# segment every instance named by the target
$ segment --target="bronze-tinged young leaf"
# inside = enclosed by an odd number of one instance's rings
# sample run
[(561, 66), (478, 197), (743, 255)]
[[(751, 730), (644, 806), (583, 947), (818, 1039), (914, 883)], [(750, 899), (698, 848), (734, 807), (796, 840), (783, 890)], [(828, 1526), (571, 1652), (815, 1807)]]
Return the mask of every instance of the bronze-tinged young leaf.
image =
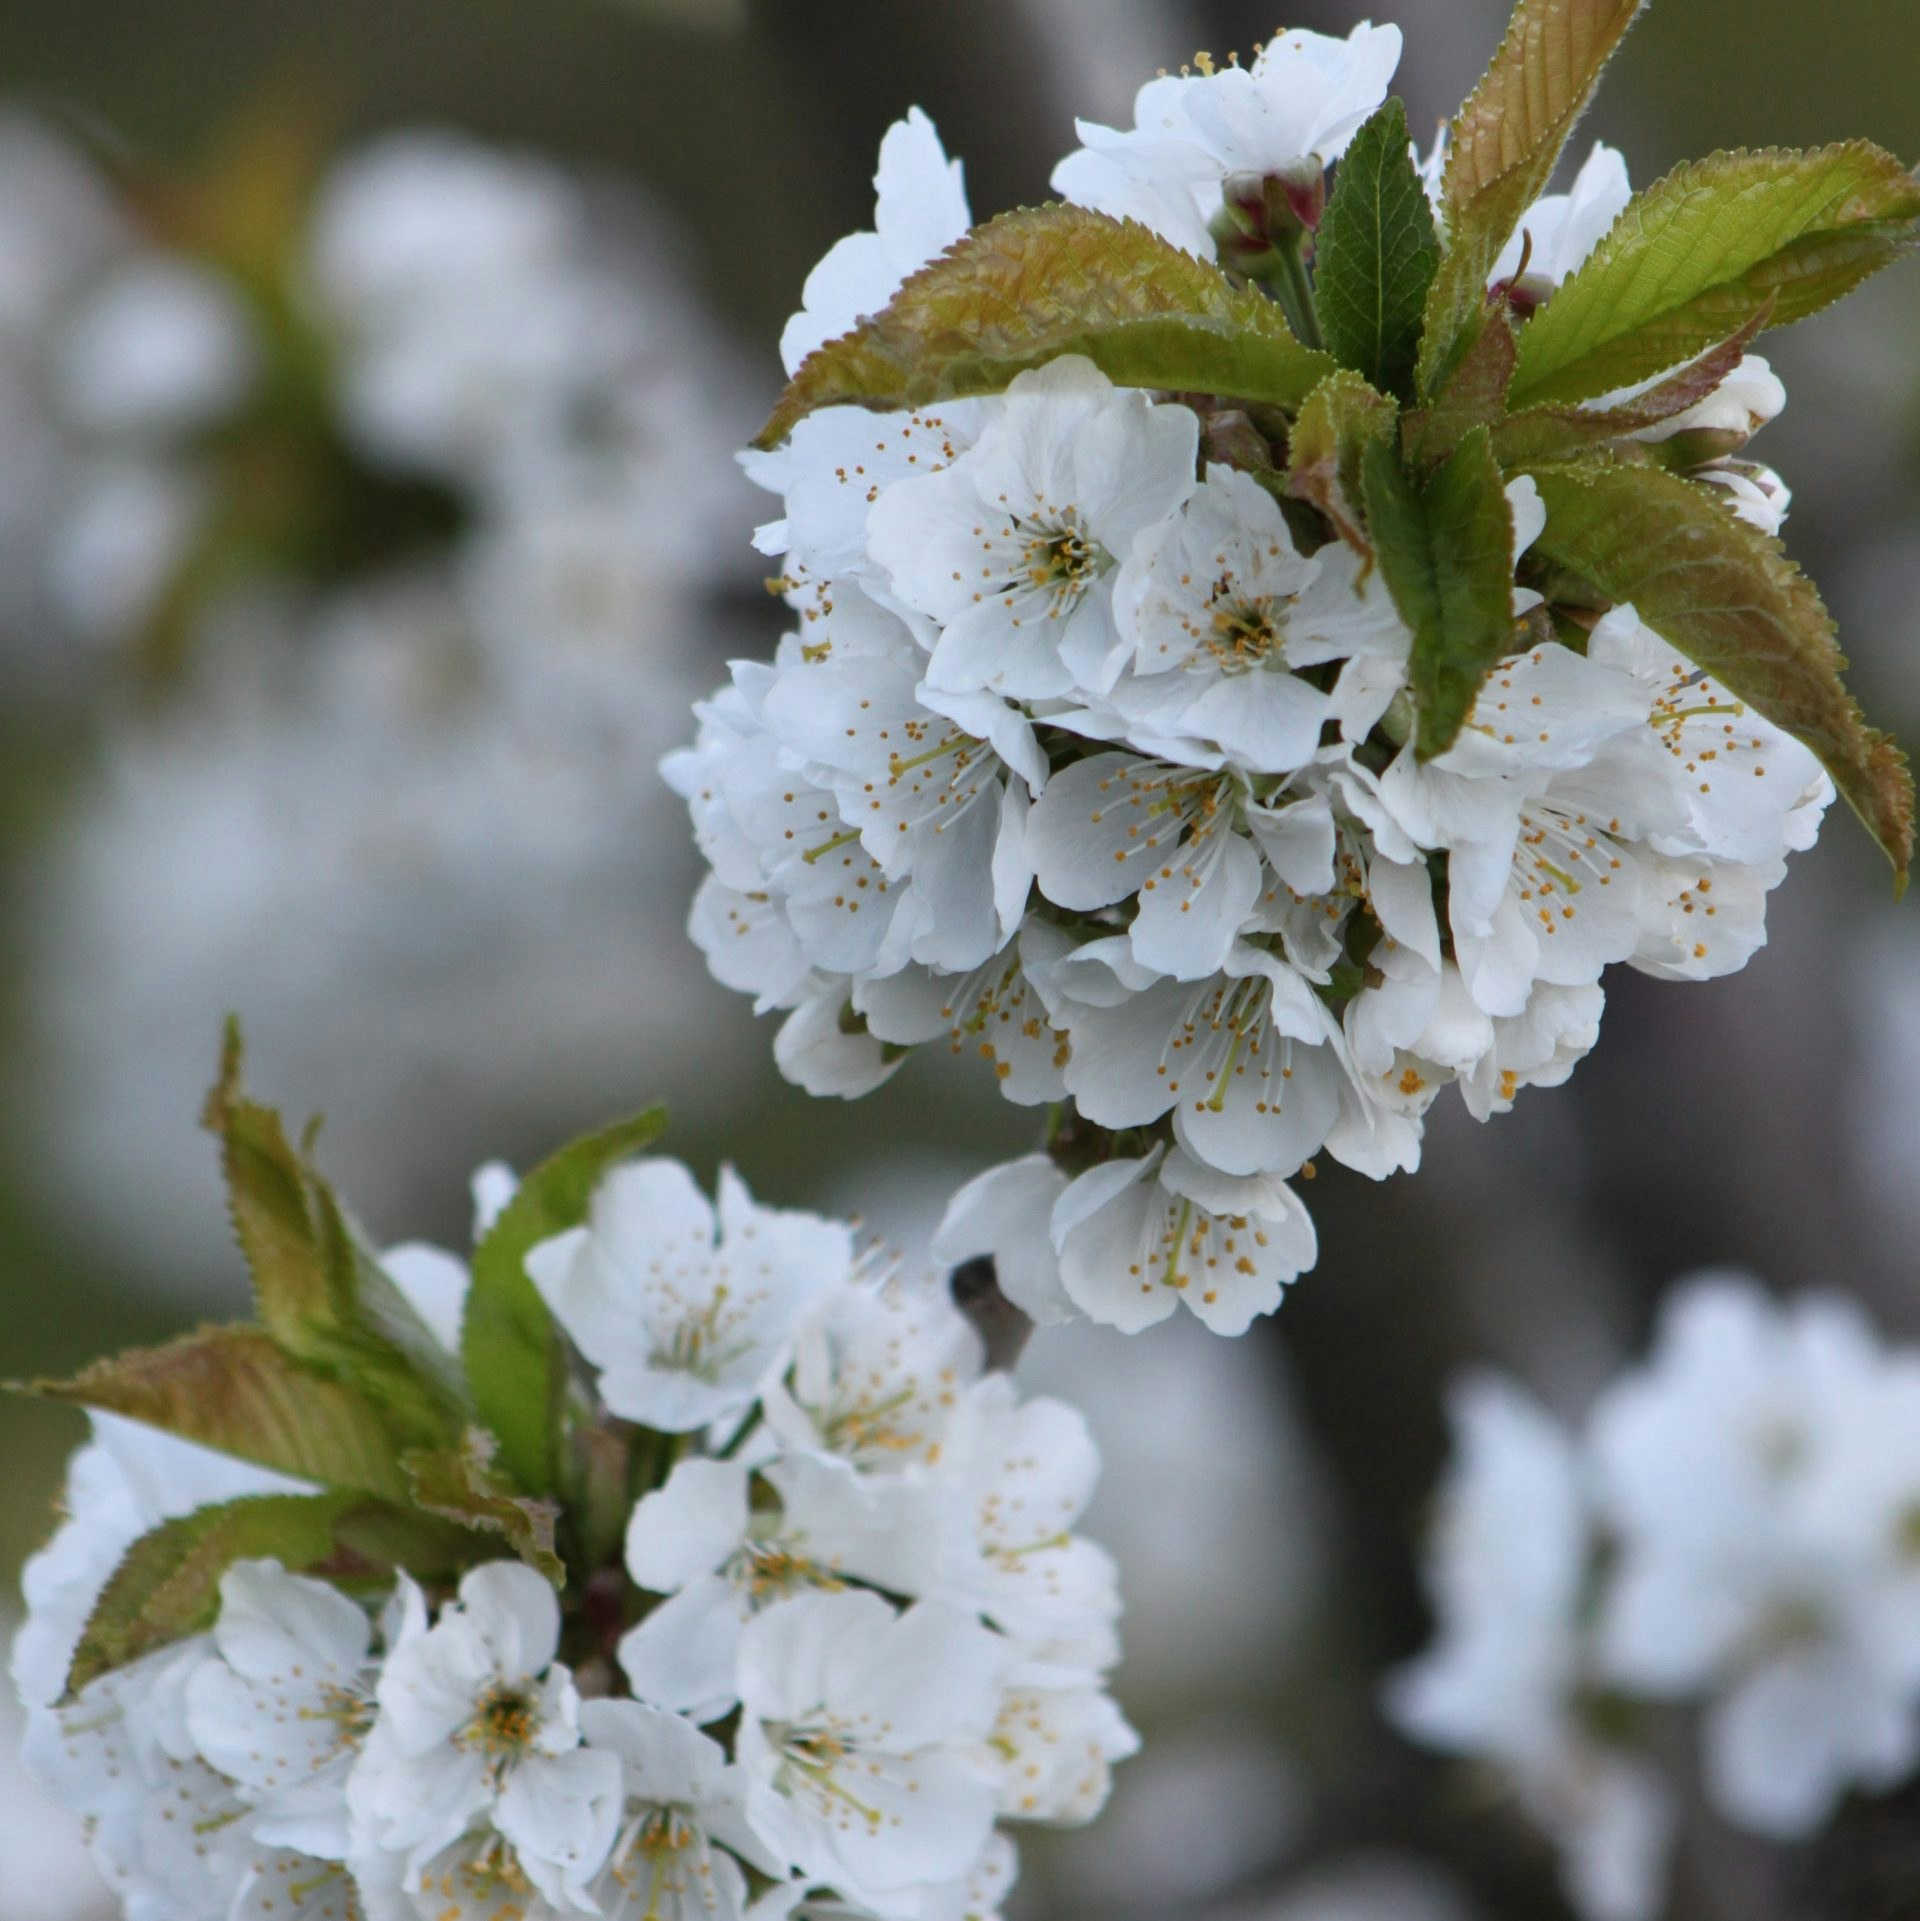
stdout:
[(1414, 743), (1419, 759), (1429, 760), (1452, 745), (1489, 670), (1513, 648), (1513, 519), (1486, 427), (1470, 433), (1455, 453), (1424, 488), (1404, 470), (1390, 445), (1375, 443), (1366, 450), (1365, 473), (1370, 526), (1381, 570), (1401, 614), (1415, 633), (1409, 679), (1416, 712)]
[(342, 1586), (383, 1586), (402, 1568), (424, 1579), (448, 1579), (492, 1555), (490, 1544), (471, 1531), (351, 1489), (316, 1494), (252, 1496), (202, 1508), (153, 1529), (136, 1541), (106, 1585), (80, 1638), (69, 1672), (68, 1691), (75, 1694), (101, 1675), (211, 1627), (218, 1616), (220, 1579), (238, 1561), (267, 1558)]
[(1495, 451), (1507, 469), (1564, 460), (1668, 422), (1711, 397), (1739, 365), (1753, 339), (1769, 321), (1771, 301), (1732, 336), (1668, 378), (1629, 401), (1607, 409), (1566, 404), (1532, 407), (1499, 421), (1493, 428)]
[(1432, 399), (1484, 321), (1487, 278), (1527, 209), (1546, 191), (1562, 151), (1598, 86), (1604, 68), (1646, 0), (1521, 0), (1489, 69), (1452, 124), (1442, 201), (1448, 248), (1428, 301), (1419, 372), (1421, 395)]
[(1831, 619), (1812, 583), (1789, 561), (1779, 543), (1737, 518), (1710, 487), (1651, 469), (1608, 466), (1597, 462), (1533, 468), (1547, 512), (1547, 531), (1533, 552), (1616, 602), (1631, 602), (1645, 622), (1740, 700), (1812, 749), (1894, 864), (1897, 888), (1904, 889), (1913, 843), (1914, 789), (1904, 756), (1889, 736), (1869, 728), (1842, 681), (1844, 665)]
[(1316, 241), (1315, 278), (1319, 315), (1327, 346), (1343, 366), (1358, 373), (1376, 389), (1402, 400), (1412, 399), (1425, 301), (1440, 262), (1440, 245), (1430, 202), (1412, 160), (1404, 104), (1392, 98), (1358, 132), (1344, 157)]
[(584, 1222), (594, 1187), (609, 1168), (655, 1142), (666, 1127), (666, 1109), (659, 1106), (567, 1145), (530, 1173), (475, 1250), (462, 1336), (462, 1354), (480, 1422), (498, 1438), (501, 1468), (525, 1493), (550, 1494), (561, 1484), (557, 1421), (566, 1378), (565, 1360), (551, 1317), (524, 1269), (526, 1253), (538, 1243)]
[(497, 1449), (493, 1436), (471, 1429), (456, 1449), (410, 1454), (403, 1461), (419, 1507), (465, 1526), (502, 1536), (515, 1553), (557, 1587), (565, 1586), (566, 1570), (555, 1549), (555, 1528), (560, 1509), (552, 1500), (521, 1496), (493, 1465)]
[(1429, 406), (1408, 413), (1403, 426), (1403, 446), (1407, 459), (1423, 469), (1449, 459), (1471, 432), (1480, 427), (1496, 428), (1503, 419), (1517, 352), (1513, 326), (1504, 309), (1493, 309), (1467, 347)]
[(352, 1488), (403, 1501), (409, 1499), (408, 1483), (398, 1464), (396, 1440), (377, 1406), (358, 1390), (293, 1361), (257, 1327), (235, 1326), (205, 1329), (158, 1348), (97, 1362), (69, 1381), (36, 1383), (34, 1391), (47, 1398), (115, 1413), (269, 1469), (331, 1488)]
[(885, 310), (813, 353), (796, 373), (756, 444), (773, 448), (816, 409), (847, 403), (888, 412), (1003, 391), (1018, 374), (1065, 355), (1085, 355), (1121, 386), (1209, 394), (1293, 410), (1335, 365), (1329, 356), (1301, 344), (1289, 330), (1278, 305), (1255, 291), (1235, 288), (1217, 268), (1184, 252), (1141, 225), (1063, 204), (1009, 213), (976, 229), (905, 283)]
[(1516, 406), (1599, 397), (1675, 366), (1730, 335), (1771, 302), (1770, 326), (1789, 325), (1836, 301), (1920, 240), (1920, 184), (1895, 157), (1866, 141), (1815, 150), (1722, 153), (1681, 167), (1631, 202), (1591, 256), (1524, 330), (1514, 391)]
[(220, 1138), (232, 1220), (253, 1281), (257, 1311), (264, 1330), (289, 1356), (349, 1380), (380, 1407), (396, 1435), (412, 1446), (448, 1441), (464, 1426), (465, 1393), (456, 1365), (383, 1270), (326, 1182), (288, 1139), (278, 1113), (247, 1098), (242, 1081), (242, 1047), (237, 1023), (229, 1023), (219, 1080), (207, 1099), (203, 1123)]
[(1397, 409), (1393, 400), (1375, 390), (1358, 374), (1342, 368), (1315, 390), (1302, 408), (1292, 432), (1286, 490), (1294, 498), (1309, 503), (1328, 518), (1339, 537), (1371, 560), (1374, 551), (1365, 523), (1363, 460), (1369, 445), (1391, 441)]
[(103, 1674), (210, 1627), (218, 1616), (220, 1576), (237, 1561), (272, 1557), (295, 1572), (324, 1565), (336, 1550), (336, 1524), (366, 1497), (340, 1491), (320, 1496), (256, 1496), (207, 1507), (148, 1532), (133, 1545), (101, 1594), (79, 1642), (69, 1673), (69, 1691), (76, 1693)]

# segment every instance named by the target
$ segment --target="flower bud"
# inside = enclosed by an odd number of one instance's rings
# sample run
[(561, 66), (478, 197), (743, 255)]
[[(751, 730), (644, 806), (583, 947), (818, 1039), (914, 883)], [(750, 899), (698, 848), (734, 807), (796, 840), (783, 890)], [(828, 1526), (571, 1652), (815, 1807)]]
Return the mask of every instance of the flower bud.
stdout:
[(1523, 273), (1495, 283), (1489, 288), (1488, 305), (1497, 306), (1503, 302), (1516, 319), (1527, 320), (1549, 301), (1557, 288), (1552, 280), (1542, 275)]
[(1676, 435), (1667, 441), (1658, 443), (1662, 462), (1676, 472), (1687, 472), (1728, 458), (1740, 452), (1752, 438), (1752, 434), (1732, 429), (1700, 428)]
[(1265, 177), (1263, 185), (1268, 226), (1277, 241), (1299, 233), (1316, 233), (1325, 210), (1327, 198), (1326, 171), (1318, 156), (1310, 154)]

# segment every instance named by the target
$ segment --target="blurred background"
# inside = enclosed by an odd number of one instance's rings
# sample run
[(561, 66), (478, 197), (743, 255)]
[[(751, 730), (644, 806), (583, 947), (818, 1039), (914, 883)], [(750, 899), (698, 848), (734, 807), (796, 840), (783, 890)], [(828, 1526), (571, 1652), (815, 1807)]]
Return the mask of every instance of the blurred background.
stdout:
[[(676, 1147), (705, 1175), (724, 1153), (776, 1201), (857, 1208), (910, 1243), (960, 1177), (1030, 1144), (1030, 1117), (932, 1057), (859, 1106), (816, 1105), (776, 1079), (767, 1027), (711, 982), (679, 931), (696, 876), (683, 814), (653, 770), (731, 654), (768, 652), (779, 628), (746, 535), (766, 509), (730, 459), (778, 388), (777, 336), (809, 266), (839, 234), (868, 224), (878, 136), (917, 101), (964, 160), (977, 214), (1039, 199), (1079, 115), (1122, 121), (1140, 81), (1203, 50), (1249, 49), (1276, 21), (1244, 0), (333, 0), (95, 0), (54, 8), (0, 5), (0, 1371), (36, 1376), (245, 1307), (198, 1108), (227, 1008), (244, 1015), (261, 1094), (327, 1120), (322, 1157), (379, 1239), (466, 1240), (466, 1172), (490, 1154), (523, 1162), (613, 1112), (669, 1099)], [(1507, 1365), (1570, 1414), (1643, 1342), (1660, 1293), (1691, 1265), (1746, 1263), (1785, 1290), (1831, 1282), (1863, 1295), (1892, 1338), (1920, 1336), (1920, 920), (1894, 911), (1879, 856), (1840, 813), (1773, 902), (1771, 945), (1742, 977), (1701, 990), (1615, 976), (1604, 1043), (1571, 1083), (1486, 1130), (1443, 1103), (1420, 1177), (1376, 1188), (1329, 1166), (1311, 1192), (1324, 1253), (1274, 1323), (1231, 1345), (1186, 1326), (1143, 1343), (1072, 1329), (1035, 1343), (1033, 1381), (1084, 1400), (1107, 1449), (1109, 1493), (1089, 1525), (1120, 1553), (1132, 1609), (1119, 1694), (1149, 1739), (1096, 1830), (1031, 1844), (1017, 1915), (1113, 1921), (1430, 1921), (1563, 1915), (1545, 1848), (1492, 1793), (1394, 1738), (1375, 1711), (1377, 1677), (1426, 1638), (1414, 1549), (1444, 1454), (1442, 1385), (1464, 1363)], [(1869, 714), (1920, 735), (1920, 280), (1908, 269), (1769, 349), (1792, 401), (1759, 450), (1798, 490), (1787, 539), (1834, 604)], [(1645, 184), (1687, 153), (1865, 135), (1920, 157), (1912, 0), (1665, 0), (1627, 45), (1594, 122)], [(32, 1801), (0, 1733), (0, 1906), (10, 1921), (91, 1921), (103, 1912), (75, 1840)], [(1803, 1866), (1700, 1819), (1689, 1822), (1672, 1912), (1709, 1921), (1826, 1914)], [(1504, 22), (1505, 0), (1416, 0), (1399, 90), (1426, 129), (1472, 85)], [(0, 1569), (44, 1539), (77, 1419), (18, 1400), (0, 1403)], [(1286, 24), (1344, 33), (1370, 10), (1355, 0), (1296, 0)]]

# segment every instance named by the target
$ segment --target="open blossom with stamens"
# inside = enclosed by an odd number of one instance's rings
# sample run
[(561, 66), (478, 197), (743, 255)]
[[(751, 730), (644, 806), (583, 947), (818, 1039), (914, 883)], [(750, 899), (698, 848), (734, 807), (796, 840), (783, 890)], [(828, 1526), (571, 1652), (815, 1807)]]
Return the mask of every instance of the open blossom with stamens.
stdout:
[(620, 1660), (637, 1698), (687, 1713), (700, 1722), (716, 1719), (733, 1705), (741, 1631), (760, 1610), (790, 1596), (818, 1589), (838, 1590), (854, 1579), (893, 1593), (921, 1594), (936, 1587), (946, 1526), (946, 1491), (939, 1483), (862, 1474), (850, 1464), (801, 1452), (761, 1465), (756, 1479), (778, 1506), (753, 1505), (754, 1474), (745, 1462), (694, 1459), (679, 1463), (665, 1485), (638, 1502), (627, 1532), (627, 1568), (641, 1588), (666, 1597), (621, 1641)]
[(997, 1800), (994, 1778), (977, 1750), (991, 1737), (1011, 1663), (1009, 1645), (949, 1603), (921, 1602), (900, 1614), (876, 1594), (803, 1595), (754, 1618), (743, 1639), (739, 1672), (742, 1707), (738, 1749), (748, 1778), (747, 1810), (757, 1832), (806, 1875), (828, 1881), (875, 1915), (910, 1917), (926, 1882), (966, 1876), (988, 1842)]
[[(379, 1680), (377, 1720), (347, 1787), (356, 1824), (408, 1863), (404, 1890), (431, 1896), (436, 1881), (449, 1874), (473, 1895), (495, 1881), (508, 1889), (532, 1887), (559, 1906), (576, 1905), (584, 1884), (604, 1860), (617, 1816), (618, 1765), (582, 1745), (579, 1696), (567, 1667), (555, 1661), (562, 1619), (551, 1585), (531, 1568), (492, 1563), (463, 1579), (458, 1600), (429, 1627), (423, 1606), (414, 1600)], [(458, 1847), (457, 1867), (441, 1858)]]
[(678, 1162), (652, 1159), (622, 1168), (597, 1191), (590, 1224), (541, 1244), (528, 1255), (527, 1270), (572, 1338), (601, 1371), (601, 1392), (615, 1413), (670, 1431), (683, 1432), (744, 1413), (777, 1362), (809, 1301), (846, 1273), (853, 1251), (846, 1228), (811, 1215), (760, 1208), (731, 1170), (722, 1173), (718, 1214)]
[(1122, 648), (1113, 613), (1114, 576), (1138, 537), (1173, 514), (1193, 491), (1198, 425), (1186, 409), (1155, 406), (1143, 395), (1117, 389), (1088, 361), (1070, 356), (1015, 380), (975, 445), (941, 473), (904, 479), (880, 495), (868, 519), (870, 550), (901, 601), (940, 626), (925, 672), (929, 687), (945, 694), (992, 692), (1024, 699), (1055, 698), (1102, 686)]
[[(1832, 788), (1811, 756), (1690, 667), (1631, 607), (1550, 614), (1530, 556), (1547, 523), (1541, 488), (1523, 474), (1505, 486), (1514, 560), (1513, 633), (1445, 752), (1422, 749), (1414, 635), (1360, 530), (1288, 491), (1286, 449), (1228, 401), (1124, 388), (1071, 352), (1013, 377), (1002, 393), (909, 415), (826, 408), (750, 467), (788, 506), (762, 545), (789, 558), (781, 586), (800, 623), (768, 664), (737, 662), (690, 749), (667, 763), (712, 867), (690, 925), (717, 978), (787, 1016), (775, 1046), (781, 1070), (816, 1094), (863, 1095), (925, 1043), (984, 1060), (1009, 1100), (1074, 1110), (1058, 1180), (1020, 1162), (964, 1196), (940, 1245), (953, 1258), (991, 1251), (1012, 1297), (1041, 1319), (1082, 1312), (1140, 1327), (1185, 1301), (1224, 1330), (1272, 1309), (1314, 1249), (1304, 1210), (1282, 1183), (1324, 1154), (1374, 1179), (1418, 1167), (1426, 1114), (1449, 1086), (1478, 1119), (1509, 1111), (1523, 1089), (1558, 1085), (1595, 1043), (1610, 966), (1696, 982), (1738, 970), (1765, 941), (1765, 904), (1790, 852), (1810, 845)], [(1380, 100), (1400, 51), (1397, 31), (1362, 26), (1347, 41), (1283, 34), (1251, 66), (1153, 81), (1128, 133), (1086, 126), (1060, 189), (1261, 277), (1318, 222), (1321, 176)], [(1775, 526), (1786, 491), (1740, 455), (1785, 399), (1768, 364), (1749, 355), (1711, 393), (1636, 435), (1662, 464), (1714, 486), (1738, 516)], [(1489, 276), (1522, 327), (1604, 241), (1630, 194), (1622, 158), (1600, 145), (1565, 192), (1534, 204)], [(905, 275), (960, 215), (933, 131), (919, 115), (887, 137), (878, 233), (858, 241), (876, 281)], [(1649, 383), (1586, 404), (1625, 406)], [(918, 177), (923, 219), (902, 217)]]
[(364, 1609), (327, 1584), (290, 1575), (275, 1562), (238, 1564), (221, 1581), (221, 1613), (213, 1634), (213, 1657), (195, 1672), (187, 1689), (188, 1721), (194, 1744), (209, 1764), (232, 1779), (240, 1796), (257, 1811), (252, 1828), (258, 1839), (327, 1860), (344, 1860), (348, 1846), (347, 1781), (377, 1717), (371, 1624)]

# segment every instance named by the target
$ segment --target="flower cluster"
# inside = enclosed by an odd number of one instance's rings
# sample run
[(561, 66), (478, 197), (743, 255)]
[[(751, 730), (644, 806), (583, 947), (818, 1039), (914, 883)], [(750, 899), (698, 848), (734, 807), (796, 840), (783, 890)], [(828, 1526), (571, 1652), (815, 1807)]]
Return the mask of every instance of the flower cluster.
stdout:
[[(668, 762), (710, 866), (690, 927), (718, 980), (787, 1015), (774, 1049), (785, 1074), (817, 1094), (860, 1095), (924, 1042), (984, 1058), (1010, 1101), (1073, 1106), (1047, 1153), (995, 1170), (957, 1201), (938, 1251), (998, 1256), (1010, 1295), (1041, 1320), (1079, 1312), (1133, 1330), (1187, 1306), (1222, 1333), (1241, 1332), (1316, 1255), (1311, 1221), (1289, 1183), (1323, 1152), (1375, 1179), (1417, 1166), (1426, 1111), (1452, 1085), (1478, 1119), (1508, 1111), (1524, 1087), (1561, 1084), (1597, 1039), (1609, 965), (1698, 982), (1739, 970), (1765, 939), (1764, 904), (1834, 793), (1816, 758), (1621, 603), (1553, 605), (1528, 556), (1548, 524), (1538, 486), (1521, 473), (1490, 504), (1511, 526), (1512, 622), (1449, 746), (1423, 739), (1415, 628), (1384, 562), (1327, 490), (1286, 485), (1285, 423), (1220, 399), (1123, 385), (1070, 349), (986, 396), (894, 413), (825, 405), (749, 468), (787, 510), (759, 535), (799, 621), (770, 664), (746, 661), (701, 709), (697, 745)], [(1380, 105), (1400, 48), (1397, 30), (1361, 27), (1345, 42), (1288, 33), (1240, 68), (1154, 81), (1127, 133), (1087, 126), (1054, 185), (1079, 201), (1254, 280), (1293, 267), (1326, 202), (1325, 169)], [(917, 112), (882, 146), (875, 231), (840, 243), (815, 272), (786, 340), (787, 360), (856, 324), (969, 225), (958, 174)], [(1776, 478), (1731, 457), (1785, 399), (1764, 360), (1731, 358), (1699, 399), (1619, 432), (1622, 447), (1715, 484), (1728, 512), (1773, 533), (1788, 499)], [(1491, 271), (1487, 295), (1510, 332), (1574, 272), (1628, 201), (1620, 157), (1599, 148), (1569, 194), (1541, 200)]]
[[(54, 1799), (87, 1819), (97, 1864), (133, 1921), (550, 1921), (575, 1912), (624, 1921), (816, 1912), (933, 1921), (992, 1915), (1016, 1871), (1004, 1822), (1084, 1823), (1105, 1803), (1111, 1765), (1138, 1745), (1103, 1684), (1118, 1654), (1116, 1569), (1074, 1526), (1093, 1492), (1099, 1459), (1083, 1419), (1063, 1402), (1020, 1397), (945, 1289), (860, 1254), (845, 1223), (761, 1206), (729, 1172), (713, 1205), (677, 1161), (623, 1160), (597, 1179), (583, 1220), (529, 1242), (528, 1224), (560, 1225), (559, 1185), (490, 1168), (477, 1181), (481, 1232), (472, 1262), (416, 1244), (378, 1256), (389, 1333), (409, 1314), (427, 1375), (460, 1359), (477, 1403), (502, 1353), (487, 1296), (516, 1245), (521, 1314), (546, 1300), (579, 1362), (557, 1416), (577, 1451), (552, 1501), (528, 1500), (496, 1438), (471, 1432), (452, 1452), (403, 1455), (415, 1503), (368, 1495), (392, 1466), (341, 1452), (338, 1423), (391, 1360), (350, 1333), (363, 1372), (320, 1396), (269, 1354), (276, 1317), (91, 1370), (71, 1392), (97, 1409), (123, 1402), (132, 1379), (172, 1433), (102, 1412), (70, 1475), (66, 1525), (28, 1569), (13, 1675), (29, 1708), (28, 1761)], [(280, 1253), (248, 1238), (259, 1196), (237, 1174), (235, 1215), (260, 1279)], [(279, 1470), (294, 1455), (340, 1462), (331, 1485)], [(167, 1401), (190, 1372), (193, 1405)]]
[(1793, 1841), (1816, 1833), (1851, 1789), (1886, 1790), (1912, 1775), (1920, 1758), (1920, 1354), (1882, 1346), (1856, 1305), (1831, 1295), (1782, 1306), (1744, 1276), (1713, 1274), (1690, 1281), (1669, 1304), (1652, 1358), (1608, 1387), (1578, 1434), (1568, 1432), (1511, 1382), (1489, 1376), (1463, 1382), (1455, 1397), (1456, 1460), (1444, 1490), (1429, 1579), (1440, 1624), (1436, 1646), (1392, 1680), (1388, 1711), (1414, 1740), (1502, 1768), (1525, 1809), (1560, 1845), (1568, 1891), (1591, 1921), (1644, 1921), (1661, 1910), (1665, 1854), (1677, 1817), (1677, 1801), (1634, 1738), (1657, 1703), (1698, 1704), (1707, 1797), (1723, 1817), (1757, 1834)]

